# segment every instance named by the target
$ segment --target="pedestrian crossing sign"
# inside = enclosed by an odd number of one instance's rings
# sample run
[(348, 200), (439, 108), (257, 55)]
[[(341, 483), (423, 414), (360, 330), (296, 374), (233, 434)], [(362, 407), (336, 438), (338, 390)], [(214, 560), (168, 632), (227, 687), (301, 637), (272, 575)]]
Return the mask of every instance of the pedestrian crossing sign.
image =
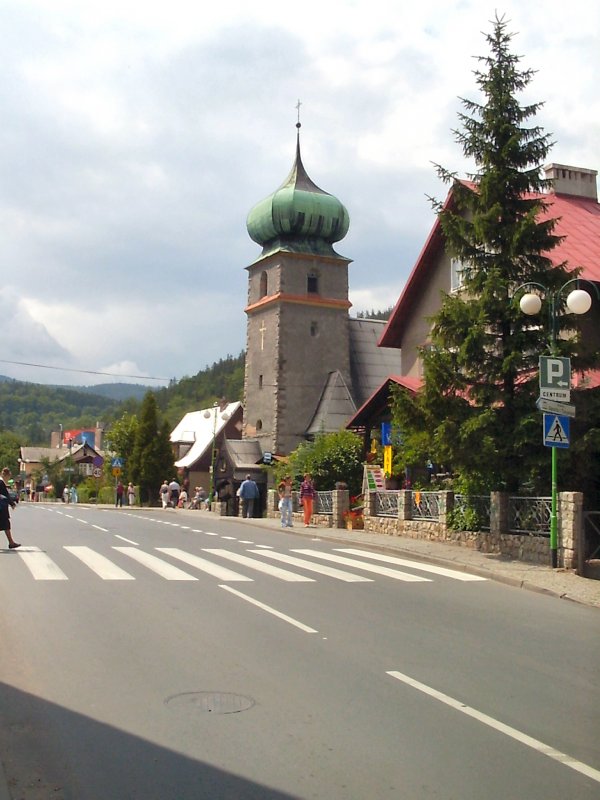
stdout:
[(564, 415), (548, 414), (543, 414), (544, 438), (544, 445), (549, 447), (568, 448), (570, 444), (570, 418)]

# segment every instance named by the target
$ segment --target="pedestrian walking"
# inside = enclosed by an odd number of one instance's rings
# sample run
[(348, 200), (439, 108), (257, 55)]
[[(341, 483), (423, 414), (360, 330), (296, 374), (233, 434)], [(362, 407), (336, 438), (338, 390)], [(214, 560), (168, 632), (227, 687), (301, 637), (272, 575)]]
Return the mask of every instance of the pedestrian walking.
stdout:
[(179, 497), (180, 491), (180, 484), (174, 479), (169, 483), (169, 487), (170, 494), (169, 499), (171, 504), (173, 508), (177, 508), (178, 504)]
[(303, 515), (304, 527), (310, 527), (314, 500), (316, 493), (312, 482), (311, 475), (307, 473), (305, 476), (300, 488), (300, 501), (303, 507)]
[(124, 485), (119, 479), (116, 489), (116, 502), (115, 507), (122, 507), (123, 505)]
[(259, 498), (259, 490), (257, 485), (253, 479), (252, 481), (250, 474), (246, 474), (246, 478), (241, 484), (239, 490), (239, 496), (242, 501), (242, 516), (246, 518), (253, 518), (255, 501)]
[(169, 504), (169, 500), (170, 494), (169, 486), (167, 480), (164, 480), (160, 488), (159, 493), (163, 509), (167, 508)]
[(127, 489), (128, 503), (129, 506), (133, 506), (135, 503), (135, 488), (132, 483), (133, 482), (129, 482)]
[(291, 476), (286, 475), (278, 485), (279, 501), (279, 508), (281, 515), (281, 527), (293, 527), (292, 516), (292, 481)]
[(9, 549), (15, 549), (21, 546), (19, 543), (15, 542), (12, 536), (10, 513), (9, 508), (15, 508), (15, 502), (10, 495), (7, 483), (11, 476), (11, 472), (9, 468), (5, 467), (0, 474), (0, 529), (4, 530), (8, 540)]

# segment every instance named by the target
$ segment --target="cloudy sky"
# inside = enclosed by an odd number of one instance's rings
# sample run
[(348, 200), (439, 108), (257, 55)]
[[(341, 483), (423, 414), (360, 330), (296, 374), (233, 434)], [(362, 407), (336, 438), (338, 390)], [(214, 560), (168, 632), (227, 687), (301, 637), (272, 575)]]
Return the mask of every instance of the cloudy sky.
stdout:
[(132, 377), (179, 378), (192, 375), (227, 354), (238, 354), (245, 346), (246, 267), (261, 251), (246, 235), (246, 216), (253, 205), (279, 187), (293, 163), (297, 99), (301, 100), (303, 162), (313, 181), (343, 201), (350, 213), (350, 232), (336, 250), (349, 258), (352, 313), (395, 303), (434, 219), (427, 196), (444, 197), (447, 188), (437, 180), (432, 161), (463, 174), (470, 169), (452, 135), (461, 96), (477, 99), (474, 56), (488, 54), (484, 37), (496, 10), (510, 21), (514, 50), (523, 56), (522, 67), (539, 71), (522, 101), (546, 101), (536, 120), (555, 139), (550, 161), (600, 169), (600, 4), (595, 0), (421, 0), (413, 3), (394, 0), (305, 0), (298, 7), (265, 0), (206, 3), (191, 0), (0, 0), (1, 95), (0, 154), (0, 374), (40, 383), (91, 384), (124, 379), (159, 386), (166, 382)]

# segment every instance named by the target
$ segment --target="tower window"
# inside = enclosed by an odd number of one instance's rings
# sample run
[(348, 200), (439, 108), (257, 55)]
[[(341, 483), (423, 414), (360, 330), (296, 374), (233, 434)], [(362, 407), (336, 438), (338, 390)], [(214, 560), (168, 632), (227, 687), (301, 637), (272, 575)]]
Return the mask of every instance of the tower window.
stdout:
[(261, 298), (267, 296), (267, 273), (268, 272), (264, 271), (261, 273), (260, 280), (259, 297)]
[(317, 337), (319, 332), (318, 327), (318, 323), (314, 321), (310, 323), (310, 333), (311, 337)]
[(318, 294), (318, 275), (312, 273), (307, 276), (307, 293), (313, 293)]
[(262, 390), (263, 386), (263, 377), (262, 373), (259, 377), (258, 386), (259, 384), (259, 390)]
[(263, 424), (261, 419), (258, 419), (256, 422), (256, 431), (258, 431), (262, 430), (262, 428)]

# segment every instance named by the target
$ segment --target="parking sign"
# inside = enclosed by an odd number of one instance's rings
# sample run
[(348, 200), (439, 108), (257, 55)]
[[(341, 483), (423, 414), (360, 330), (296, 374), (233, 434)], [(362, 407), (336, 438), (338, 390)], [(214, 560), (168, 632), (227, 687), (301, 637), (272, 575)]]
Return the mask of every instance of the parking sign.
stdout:
[(569, 358), (549, 356), (541, 356), (539, 359), (539, 373), (540, 397), (545, 399), (569, 402), (570, 398), (571, 372), (571, 364)]

